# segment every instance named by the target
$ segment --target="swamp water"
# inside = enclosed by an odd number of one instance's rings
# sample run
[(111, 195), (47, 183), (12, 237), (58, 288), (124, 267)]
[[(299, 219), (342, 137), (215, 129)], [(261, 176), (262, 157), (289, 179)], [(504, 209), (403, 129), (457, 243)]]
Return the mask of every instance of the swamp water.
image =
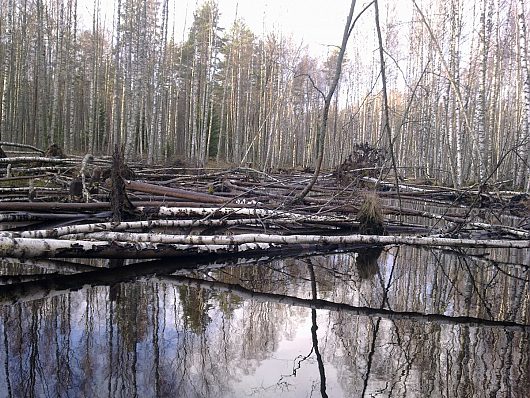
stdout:
[[(327, 255), (276, 259), (238, 260), (223, 264), (201, 264), (201, 271), (148, 272), (130, 277), (117, 272), (98, 283), (80, 280), (67, 284), (56, 283), (39, 290), (38, 283), (30, 282), (7, 295), (0, 285), (0, 397), (441, 397), (530, 397), (530, 329), (513, 324), (530, 324), (529, 250), (448, 251), (404, 246)], [(55, 262), (21, 262), (0, 259), (0, 274), (7, 275), (40, 273), (45, 266), (51, 273)], [(476, 318), (505, 322), (482, 325)], [(448, 317), (426, 317), (421, 314), (440, 314)]]

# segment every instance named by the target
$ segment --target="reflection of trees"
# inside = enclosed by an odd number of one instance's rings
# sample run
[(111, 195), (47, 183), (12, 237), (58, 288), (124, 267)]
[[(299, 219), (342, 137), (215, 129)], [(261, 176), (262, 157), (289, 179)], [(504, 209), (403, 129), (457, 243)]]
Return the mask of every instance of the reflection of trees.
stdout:
[[(295, 325), (300, 310), (275, 303), (246, 301), (241, 307), (241, 318), (233, 320), (233, 326), (244, 338), (235, 342), (234, 348), (242, 361), (240, 370), (245, 374), (252, 373), (255, 368), (259, 366), (259, 362), (269, 357), (271, 352), (276, 351), (279, 341), (284, 337), (289, 339), (292, 329), (291, 325)], [(305, 276), (305, 266), (299, 262), (293, 263), (291, 259), (286, 262), (278, 261), (260, 267), (230, 268), (223, 271), (218, 279), (226, 283), (236, 283), (242, 286), (259, 291), (285, 293), (293, 289), (299, 292), (304, 286), (293, 282), (293, 278), (297, 278), (300, 274)]]
[[(161, 278), (135, 283), (118, 283), (112, 288), (96, 287), (1, 309), (0, 332), (0, 389), (13, 396), (151, 396), (216, 397), (233, 396), (233, 384), (247, 374), (251, 375), (278, 350), (280, 342), (295, 338), (298, 325), (313, 312), (278, 302), (243, 297), (232, 291), (217, 291), (193, 286), (173, 285)], [(329, 323), (318, 320), (318, 341), (328, 385), (336, 383), (328, 369), (336, 369), (340, 383), (350, 396), (361, 396), (364, 382), (367, 397), (375, 391), (394, 396), (524, 396), (530, 388), (529, 333), (484, 327), (414, 321), (405, 319), (372, 321), (370, 317), (329, 309)], [(363, 280), (354, 255), (344, 254), (300, 260), (278, 261), (254, 267), (232, 267), (210, 272), (206, 279), (242, 286), (253, 291), (294, 296), (308, 300), (312, 297), (311, 279), (307, 271), (308, 264), (313, 266), (319, 298), (340, 303), (413, 311), (513, 320), (529, 323), (528, 269), (516, 265), (521, 258), (492, 251), (490, 258), (465, 256), (460, 253), (402, 248), (385, 251), (379, 256), (377, 277)]]
[[(387, 393), (416, 396), (482, 396), (500, 394), (504, 396), (526, 396), (522, 392), (530, 388), (528, 333), (511, 332), (477, 327), (425, 324), (401, 320), (383, 322), (375, 343), (376, 350), (373, 355), (373, 366), (367, 391), (383, 389)], [(394, 271), (394, 280), (389, 290), (388, 300), (391, 308), (398, 310), (409, 310), (481, 317), (512, 320), (528, 323), (528, 310), (523, 309), (521, 303), (529, 299), (528, 291), (524, 292), (529, 274), (512, 258), (496, 254), (496, 263), (480, 257), (469, 257), (447, 252), (431, 252), (414, 248), (402, 248)], [(335, 345), (342, 354), (339, 360), (335, 355), (330, 360), (343, 370), (340, 377), (345, 390), (357, 393), (369, 360), (369, 342), (373, 337), (373, 326), (364, 318), (342, 313), (332, 313)], [(380, 303), (374, 291), (361, 294), (346, 288), (339, 295), (345, 301), (355, 302), (359, 300), (375, 307)], [(515, 373), (521, 378), (515, 393), (509, 380)], [(380, 261), (382, 278), (389, 274), (388, 262)], [(371, 285), (372, 290), (381, 291), (381, 286)], [(502, 262), (511, 263), (509, 268), (498, 264)]]
[(208, 314), (208, 311), (211, 305), (208, 304), (209, 292), (202, 289), (198, 289), (182, 286), (178, 288), (180, 301), (183, 311), (185, 322), (185, 327), (190, 329), (197, 334), (202, 334), (206, 329), (211, 320)]
[[(312, 308), (311, 311), (311, 316), (312, 324), (311, 329), (312, 343), (312, 347), (317, 359), (318, 366), (320, 378), (320, 390), (322, 398), (327, 398), (328, 396), (326, 392), (326, 380), (325, 369), (321, 353), (319, 348), (317, 332), (318, 328), (317, 321), (317, 314), (316, 309)], [(318, 299), (317, 292), (317, 285), (315, 276), (314, 267), (312, 264), (308, 264), (308, 270), (310, 275), (311, 289), (311, 298), (316, 301)]]
[(359, 249), (357, 253), (356, 264), (359, 275), (361, 279), (368, 279), (376, 275), (379, 270), (378, 262), (377, 261), (383, 250), (383, 247), (377, 247), (373, 248), (367, 248)]

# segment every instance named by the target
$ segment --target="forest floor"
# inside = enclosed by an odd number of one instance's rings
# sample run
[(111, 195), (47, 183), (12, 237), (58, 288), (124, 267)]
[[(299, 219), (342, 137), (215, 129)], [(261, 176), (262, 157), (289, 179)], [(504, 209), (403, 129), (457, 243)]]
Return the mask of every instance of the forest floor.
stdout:
[(267, 173), (249, 167), (191, 168), (180, 162), (170, 165), (149, 165), (139, 162), (125, 165), (118, 152), (112, 157), (74, 156), (69, 158), (56, 153), (22, 153), (18, 151), (0, 159), (0, 256), (21, 258), (46, 257), (160, 258), (202, 253), (253, 253), (273, 250), (298, 249), (327, 250), (355, 245), (379, 246), (393, 244), (407, 244), (437, 246), (529, 248), (530, 244), (530, 197), (525, 193), (498, 189), (494, 186), (473, 186), (462, 189), (439, 186), (427, 181), (401, 179), (398, 190), (392, 179), (379, 179), (380, 169), (356, 165), (346, 162), (331, 171), (322, 173), (312, 191), (302, 200), (296, 199), (312, 176), (309, 170), (283, 170)]

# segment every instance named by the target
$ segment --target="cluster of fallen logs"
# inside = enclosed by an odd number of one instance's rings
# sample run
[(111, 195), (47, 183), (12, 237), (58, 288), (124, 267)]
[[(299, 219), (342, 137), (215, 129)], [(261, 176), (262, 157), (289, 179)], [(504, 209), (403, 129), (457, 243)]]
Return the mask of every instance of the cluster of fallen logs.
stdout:
[[(24, 149), (34, 150), (37, 156), (8, 156), (0, 159), (0, 256), (20, 258), (155, 258), (181, 256), (199, 253), (257, 253), (273, 250), (313, 249), (330, 250), (360, 246), (376, 246), (404, 244), (432, 246), (530, 248), (530, 228), (528, 214), (528, 197), (514, 192), (485, 191), (484, 187), (462, 191), (440, 187), (408, 185), (405, 181), (401, 188), (401, 200), (397, 204), (392, 185), (364, 175), (346, 185), (342, 184), (330, 174), (322, 176), (310, 194), (301, 203), (293, 200), (312, 176), (299, 172), (284, 174), (266, 173), (249, 168), (236, 167), (228, 170), (191, 168), (169, 165), (124, 164), (118, 149), (112, 158), (96, 158), (91, 155), (66, 157), (59, 151), (44, 151), (28, 146), (20, 146)], [(368, 201), (376, 200), (384, 215), (384, 230), (372, 229), (359, 209)], [(363, 192), (377, 190), (379, 199)], [(489, 199), (490, 207), (484, 208), (484, 197)]]

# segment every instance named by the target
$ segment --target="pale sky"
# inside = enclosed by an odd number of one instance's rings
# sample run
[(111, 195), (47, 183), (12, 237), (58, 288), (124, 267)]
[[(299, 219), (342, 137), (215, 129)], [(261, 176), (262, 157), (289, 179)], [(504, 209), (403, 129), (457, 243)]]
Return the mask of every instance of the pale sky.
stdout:
[[(326, 1), (318, 0), (218, 0), (221, 17), (221, 26), (229, 27), (237, 11), (238, 16), (247, 22), (252, 31), (258, 35), (272, 31), (281, 32), (287, 36), (292, 35), (296, 44), (302, 42), (310, 47), (310, 51), (325, 52), (325, 45), (340, 45), (345, 21), (350, 8), (351, 0), (330, 0)], [(193, 4), (197, 2), (193, 0), (186, 0)], [(184, 4), (184, 0), (176, 1)], [(360, 4), (365, 2), (359, 0)]]
[[(326, 45), (340, 45), (346, 17), (352, 0), (218, 0), (218, 4), (221, 15), (220, 26), (224, 28), (230, 27), (236, 15), (245, 21), (254, 33), (259, 36), (272, 31), (281, 32), (287, 36), (292, 36), (295, 43), (307, 45), (312, 54), (325, 54), (327, 49)], [(176, 40), (183, 40), (184, 27), (186, 27), (186, 34), (193, 20), (193, 12), (204, 0), (169, 0), (170, 14), (174, 15)], [(79, 12), (87, 22), (87, 28), (91, 26), (93, 7), (93, 0), (78, 0)], [(101, 14), (106, 16), (106, 25), (109, 30), (113, 15), (114, 1), (101, 0)], [(355, 16), (367, 4), (368, 0), (357, 1)]]

